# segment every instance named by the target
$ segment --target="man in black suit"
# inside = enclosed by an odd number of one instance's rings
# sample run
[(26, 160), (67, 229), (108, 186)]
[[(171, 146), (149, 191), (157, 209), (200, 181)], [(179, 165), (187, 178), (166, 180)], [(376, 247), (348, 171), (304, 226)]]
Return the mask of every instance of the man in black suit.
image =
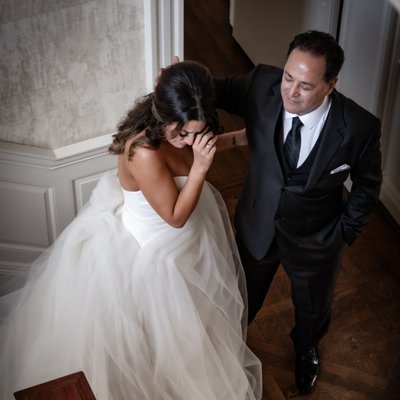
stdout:
[[(309, 31), (296, 36), (289, 47), (287, 60), (283, 70), (274, 66), (258, 65), (246, 76), (216, 79), (217, 107), (244, 117), (250, 158), (249, 168), (235, 214), (237, 241), (247, 278), (250, 323), (262, 305), (277, 268), (281, 263), (292, 284), (292, 296), (295, 312), (295, 325), (291, 333), (296, 353), (295, 375), (299, 392), (304, 394), (313, 392), (319, 372), (318, 343), (327, 331), (331, 317), (331, 307), (335, 284), (340, 269), (342, 248), (353, 243), (377, 204), (381, 183), (380, 120), (334, 89), (344, 60), (343, 51), (331, 35), (316, 31)], [(345, 197), (343, 184), (350, 175), (352, 182), (351, 191)]]

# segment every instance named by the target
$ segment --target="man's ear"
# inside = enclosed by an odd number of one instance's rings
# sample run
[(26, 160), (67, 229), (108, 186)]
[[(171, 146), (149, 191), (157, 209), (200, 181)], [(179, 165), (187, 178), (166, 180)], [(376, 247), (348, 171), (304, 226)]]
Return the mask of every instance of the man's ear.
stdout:
[(335, 77), (335, 78), (331, 80), (328, 84), (328, 88), (327, 95), (330, 95), (334, 89), (338, 80), (338, 77)]

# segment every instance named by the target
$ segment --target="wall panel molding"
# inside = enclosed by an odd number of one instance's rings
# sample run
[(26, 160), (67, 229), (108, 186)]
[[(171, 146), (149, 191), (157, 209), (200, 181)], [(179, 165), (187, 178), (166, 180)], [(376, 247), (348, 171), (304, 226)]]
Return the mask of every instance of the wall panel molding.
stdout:
[(184, 59), (183, 48), (184, 40), (183, 17), (184, 7), (183, 0), (148, 0), (144, 2), (145, 30), (145, 40), (146, 78), (147, 91), (152, 92), (154, 88), (154, 83), (159, 72), (160, 68), (170, 65), (173, 56), (177, 55), (182, 60)]
[(91, 193), (97, 182), (106, 170), (116, 170), (117, 158), (108, 154), (107, 149), (111, 140), (111, 134), (54, 150), (39, 149), (34, 147), (0, 142), (0, 273), (19, 275), (26, 273), (28, 265), (45, 249), (54, 242), (57, 237), (76, 215), (89, 198)]
[[(103, 172), (94, 174), (80, 178), (74, 180), (74, 190), (75, 208), (78, 213), (83, 207), (89, 199), (92, 192), (99, 180), (103, 176)], [(114, 172), (117, 173), (117, 171), (115, 168)]]
[(54, 192), (52, 188), (18, 183), (0, 181), (0, 216), (2, 223), (0, 226), (0, 242), (7, 241), (22, 245), (26, 243), (37, 246), (46, 247), (50, 245), (55, 239), (57, 235), (55, 221)]

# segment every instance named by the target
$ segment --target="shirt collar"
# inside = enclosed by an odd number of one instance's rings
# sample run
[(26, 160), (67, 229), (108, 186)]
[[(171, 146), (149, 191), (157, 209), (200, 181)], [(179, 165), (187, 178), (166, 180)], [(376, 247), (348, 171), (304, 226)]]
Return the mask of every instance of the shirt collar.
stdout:
[(291, 119), (295, 117), (299, 117), (304, 126), (310, 129), (317, 124), (328, 110), (330, 106), (330, 98), (326, 95), (322, 103), (318, 108), (307, 114), (300, 116), (290, 113), (285, 110), (284, 111), (284, 119)]

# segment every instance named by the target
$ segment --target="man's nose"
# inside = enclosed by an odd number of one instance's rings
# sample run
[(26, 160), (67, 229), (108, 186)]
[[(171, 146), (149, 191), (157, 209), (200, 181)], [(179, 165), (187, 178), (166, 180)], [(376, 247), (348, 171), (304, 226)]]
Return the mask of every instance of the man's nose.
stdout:
[(289, 95), (290, 97), (294, 97), (298, 95), (298, 85), (296, 83), (292, 83), (289, 88)]

